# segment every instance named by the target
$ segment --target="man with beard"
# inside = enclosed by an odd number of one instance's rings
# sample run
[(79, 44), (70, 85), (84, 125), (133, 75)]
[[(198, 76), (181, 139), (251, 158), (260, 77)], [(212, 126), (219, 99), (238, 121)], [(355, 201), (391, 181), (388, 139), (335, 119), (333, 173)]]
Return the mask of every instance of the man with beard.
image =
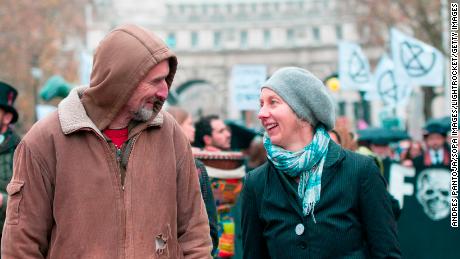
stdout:
[(210, 115), (201, 118), (200, 120), (195, 123), (195, 127), (196, 131), (195, 135), (194, 146), (205, 149), (204, 150), (213, 152), (216, 151), (226, 151), (230, 150), (231, 137), (231, 133), (227, 125), (216, 115)]
[(19, 136), (16, 135), (10, 126), (16, 122), (18, 118), (18, 114), (13, 105), (17, 95), (17, 91), (13, 87), (6, 83), (0, 81), (0, 189), (1, 193), (0, 198), (0, 206), (1, 210), (0, 221), (1, 226), (3, 227), (7, 205), (7, 185), (11, 179), (13, 171), (13, 158), (14, 152), (20, 140)]
[[(219, 246), (216, 259), (238, 259), (242, 258), (242, 242), (240, 222), (241, 220), (241, 205), (238, 195), (235, 200), (229, 203), (221, 203), (217, 201), (217, 207), (219, 230)], [(231, 140), (232, 134), (228, 127), (218, 115), (209, 115), (201, 118), (195, 124), (195, 138), (193, 144), (196, 147), (201, 148), (205, 151), (210, 152), (222, 152), (220, 155), (231, 149)], [(214, 191), (221, 194), (217, 195), (221, 197), (225, 196), (224, 190), (240, 189), (239, 184), (242, 184), (240, 178), (234, 178), (226, 176), (221, 178), (213, 176), (211, 169), (208, 166), (208, 172), (210, 172), (211, 180)], [(235, 229), (231, 231), (226, 230), (225, 225), (230, 226), (226, 229)], [(234, 193), (239, 194), (239, 190)], [(240, 170), (236, 169), (233, 172)]]
[(156, 35), (138, 26), (125, 25), (112, 30), (101, 42), (95, 54), (89, 87), (77, 87), (60, 103), (57, 111), (35, 124), (19, 145), (14, 158), (15, 169), (12, 180), (8, 186), (9, 202), (2, 243), (2, 257), (10, 258), (211, 258), (211, 242), (206, 212), (201, 196), (193, 158), (188, 140), (172, 117), (160, 110), (168, 95), (177, 67), (177, 57)]

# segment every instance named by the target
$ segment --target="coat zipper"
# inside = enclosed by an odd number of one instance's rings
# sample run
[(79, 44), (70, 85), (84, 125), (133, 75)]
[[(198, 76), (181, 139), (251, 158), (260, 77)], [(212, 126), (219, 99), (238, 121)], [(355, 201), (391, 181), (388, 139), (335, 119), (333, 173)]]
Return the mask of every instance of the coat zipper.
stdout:
[[(127, 214), (124, 197), (125, 198), (124, 192), (125, 188), (125, 183), (128, 175), (127, 172), (127, 166), (130, 155), (132, 151), (137, 140), (138, 135), (132, 137), (132, 139), (127, 141), (124, 147), (124, 151), (122, 148), (116, 148), (117, 167), (119, 170), (120, 177), (120, 182), (122, 189), (123, 209), (123, 213), (122, 217), (123, 221), (123, 252), (124, 258), (129, 253), (126, 251), (127, 245), (126, 247), (127, 237), (127, 221), (126, 223)], [(124, 180), (122, 180), (121, 173), (124, 169)], [(123, 163), (127, 163), (124, 166)], [(125, 162), (123, 158), (125, 158)]]
[[(116, 177), (117, 181), (121, 187), (119, 190), (120, 190), (121, 197), (122, 203), (121, 224), (122, 236), (122, 243), (121, 241), (123, 248), (121, 254), (121, 258), (125, 258), (126, 256), (125, 244), (126, 242), (126, 210), (124, 196), (124, 186), (123, 184), (122, 186), (120, 174), (121, 176), (121, 171), (120, 164), (118, 160), (121, 159), (121, 149), (116, 148), (116, 170), (117, 168)], [(113, 149), (111, 148), (109, 143), (106, 140), (106, 139), (95, 132), (104, 143), (105, 147), (109, 152), (111, 155)]]
[[(121, 179), (121, 165), (123, 157), (123, 152), (121, 148), (116, 148), (115, 152), (116, 158), (116, 168), (118, 169), (117, 180), (122, 188), (120, 188), (122, 203), (122, 213), (121, 217), (122, 225), (121, 230), (122, 228), (122, 244), (123, 248), (122, 251), (121, 258), (125, 258), (127, 253), (126, 252), (126, 244), (127, 234), (126, 227), (127, 229), (126, 222), (126, 210), (124, 192), (124, 184)], [(91, 129), (104, 143), (105, 147), (108, 149), (109, 153), (112, 153), (112, 149), (109, 144), (104, 137), (99, 135), (98, 133)], [(129, 148), (129, 156), (133, 148), (139, 134), (135, 135), (137, 136), (133, 136), (132, 144), (125, 148)], [(126, 180), (126, 168), (125, 169), (125, 182)], [(125, 154), (126, 152), (128, 150), (125, 150)], [(127, 144), (130, 141), (128, 140)]]
[[(120, 183), (122, 191), (124, 192), (125, 188), (124, 185), (124, 181), (122, 179), (122, 171), (123, 169), (121, 168), (122, 150), (121, 148), (115, 147), (116, 158), (118, 171), (119, 171), (118, 175), (120, 179)], [(126, 176), (126, 171), (125, 173), (125, 178)]]

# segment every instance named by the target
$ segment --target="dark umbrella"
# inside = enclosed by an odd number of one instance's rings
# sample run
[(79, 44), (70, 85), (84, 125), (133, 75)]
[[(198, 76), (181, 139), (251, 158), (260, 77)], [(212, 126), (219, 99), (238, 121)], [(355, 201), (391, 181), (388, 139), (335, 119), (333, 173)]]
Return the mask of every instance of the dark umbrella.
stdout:
[(406, 139), (409, 139), (409, 136), (406, 131), (393, 129), (379, 128), (368, 128), (366, 129), (357, 131), (358, 135), (358, 141), (366, 141), (375, 144), (385, 145), (391, 143), (391, 142), (395, 142)]
[(246, 149), (250, 146), (251, 142), (255, 136), (260, 135), (262, 135), (255, 130), (250, 128), (249, 128), (242, 124), (235, 121), (230, 120), (226, 120), (226, 124), (230, 129), (232, 134), (231, 135), (231, 149), (233, 150), (237, 150)]

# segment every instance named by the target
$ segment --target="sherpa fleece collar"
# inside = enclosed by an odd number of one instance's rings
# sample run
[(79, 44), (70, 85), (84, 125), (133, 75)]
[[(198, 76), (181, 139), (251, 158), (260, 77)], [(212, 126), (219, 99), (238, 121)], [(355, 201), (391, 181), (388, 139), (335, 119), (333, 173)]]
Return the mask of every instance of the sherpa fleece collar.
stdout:
[[(97, 128), (93, 121), (89, 118), (83, 105), (81, 102), (80, 98), (83, 93), (88, 87), (86, 86), (80, 86), (72, 89), (70, 93), (66, 98), (62, 100), (58, 106), (58, 113), (59, 119), (63, 133), (67, 135), (82, 129), (91, 129), (99, 135), (103, 136), (102, 132)], [(147, 126), (161, 126), (163, 123), (163, 117), (164, 119), (163, 111), (160, 111), (156, 116), (152, 116), (151, 120), (147, 122)]]

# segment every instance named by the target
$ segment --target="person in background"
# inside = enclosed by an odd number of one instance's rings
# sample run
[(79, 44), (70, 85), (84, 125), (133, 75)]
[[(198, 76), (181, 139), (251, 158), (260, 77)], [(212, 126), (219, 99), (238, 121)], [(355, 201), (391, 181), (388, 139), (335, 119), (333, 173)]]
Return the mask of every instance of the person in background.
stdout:
[(354, 141), (352, 133), (346, 128), (341, 126), (336, 126), (335, 128), (330, 130), (329, 134), (332, 140), (337, 144), (341, 145), (342, 147), (343, 148), (354, 151), (358, 148), (357, 147), (356, 141)]
[(401, 153), (400, 160), (401, 165), (409, 167), (413, 167), (413, 160), (417, 157), (421, 155), (423, 153), (423, 149), (422, 144), (418, 141), (413, 140), (409, 142), (409, 146), (404, 149)]
[(265, 163), (267, 159), (266, 155), (266, 151), (265, 151), (262, 138), (258, 136), (256, 136), (251, 142), (251, 143), (247, 151), (247, 155), (248, 157), (246, 163), (246, 172), (248, 172), (256, 168)]
[(451, 169), (450, 152), (449, 147), (446, 142), (446, 137), (448, 129), (442, 124), (431, 120), (424, 127), (423, 137), (425, 142), (426, 148), (422, 153), (413, 160), (414, 174), (404, 178), (404, 184), (413, 187), (412, 193), (404, 196), (404, 203), (403, 212), (399, 221), (399, 232), (401, 244), (405, 258), (429, 259), (434, 258), (454, 258), (458, 257), (458, 240), (460, 240), (460, 232), (451, 227), (451, 209), (453, 204), (451, 188)]
[[(240, 199), (238, 196), (234, 204), (229, 205), (229, 210), (217, 208), (218, 212), (218, 223), (220, 227), (219, 234), (219, 247), (217, 255), (217, 258), (225, 258), (240, 259), (242, 255), (242, 243), (240, 229), (240, 222), (241, 206)], [(231, 150), (231, 141), (232, 133), (229, 128), (219, 116), (215, 115), (209, 115), (199, 119), (195, 124), (195, 138), (193, 145), (208, 152), (225, 152)], [(216, 186), (224, 186), (223, 183), (214, 185), (212, 182), (212, 185), (217, 187), (218, 191), (221, 192), (232, 188), (230, 187), (221, 188)], [(239, 179), (223, 179), (224, 182), (231, 181), (230, 185), (234, 184), (238, 185)]]
[[(390, 173), (391, 165), (394, 162), (391, 158), (392, 151), (389, 145), (389, 141), (383, 138), (378, 138), (365, 141), (360, 141), (359, 147), (356, 151), (357, 153), (371, 158), (379, 170), (380, 174), (384, 177), (386, 186), (388, 187), (388, 182)], [(391, 207), (394, 215), (395, 220), (398, 220), (401, 214), (402, 210), (398, 200), (392, 195), (388, 192), (390, 199), (391, 203)]]
[(341, 145), (342, 145), (342, 141), (340, 135), (335, 129), (331, 129), (328, 133), (332, 141), (334, 141), (336, 144)]
[[(199, 178), (202, 196), (205, 204), (209, 222), (210, 229), (210, 233), (213, 243), (213, 249), (212, 253), (214, 255), (219, 243), (217, 224), (217, 216), (216, 207), (212, 191), (210, 184), (208, 175), (204, 164), (199, 160), (195, 158), (195, 163), (197, 171)], [(194, 141), (195, 135), (195, 130), (192, 117), (191, 115), (183, 109), (179, 107), (175, 107), (171, 106), (173, 107), (168, 107), (167, 111), (173, 116), (191, 143)]]
[(331, 140), (327, 132), (334, 127), (335, 119), (334, 104), (322, 82), (307, 70), (295, 67), (280, 68), (262, 85), (260, 97), (260, 110), (258, 116), (265, 130), (264, 143), (269, 161), (246, 176), (245, 183), (241, 196), (242, 205), (243, 258), (249, 259), (308, 258), (401, 258), (395, 220), (384, 181), (372, 159), (342, 148)]
[(20, 137), (16, 134), (12, 128), (12, 125), (18, 121), (18, 113), (14, 107), (14, 103), (17, 96), (17, 92), (15, 88), (4, 82), (0, 81), (0, 193), (1, 191), (0, 200), (0, 206), (1, 210), (0, 221), (1, 227), (3, 227), (5, 220), (7, 206), (8, 192), (7, 185), (10, 181), (13, 173), (13, 156), (16, 148), (20, 141)]
[(410, 148), (409, 146), (409, 154), (412, 159), (420, 155), (424, 152), (423, 147), (423, 145), (418, 141), (413, 141), (411, 144)]
[(153, 33), (141, 27), (133, 25), (124, 25), (114, 29), (100, 43), (95, 53), (89, 87), (85, 86), (75, 88), (59, 105), (58, 110), (37, 122), (19, 144), (15, 153), (13, 178), (8, 185), (9, 201), (1, 245), (3, 258), (99, 258), (183, 258), (192, 259), (211, 258), (212, 245), (206, 211), (201, 195), (193, 157), (188, 140), (172, 116), (160, 110), (168, 95), (178, 65), (176, 55)]
[(448, 144), (446, 140), (447, 138), (448, 129), (439, 124), (429, 124), (425, 125), (423, 134), (426, 147), (425, 151), (420, 155), (414, 159), (413, 163), (417, 171), (420, 171), (424, 168), (432, 167), (436, 167), (450, 169), (450, 143)]
[(390, 146), (390, 144), (388, 141), (384, 140), (375, 139), (370, 141), (370, 145), (369, 146), (371, 151), (378, 156), (381, 160), (390, 159), (390, 160), (393, 159), (394, 155), (394, 152)]
[(203, 149), (207, 151), (229, 151), (231, 147), (230, 145), (231, 141), (231, 133), (229, 129), (221, 119), (216, 115), (210, 115), (200, 118), (195, 124), (195, 139), (193, 143), (193, 146)]

